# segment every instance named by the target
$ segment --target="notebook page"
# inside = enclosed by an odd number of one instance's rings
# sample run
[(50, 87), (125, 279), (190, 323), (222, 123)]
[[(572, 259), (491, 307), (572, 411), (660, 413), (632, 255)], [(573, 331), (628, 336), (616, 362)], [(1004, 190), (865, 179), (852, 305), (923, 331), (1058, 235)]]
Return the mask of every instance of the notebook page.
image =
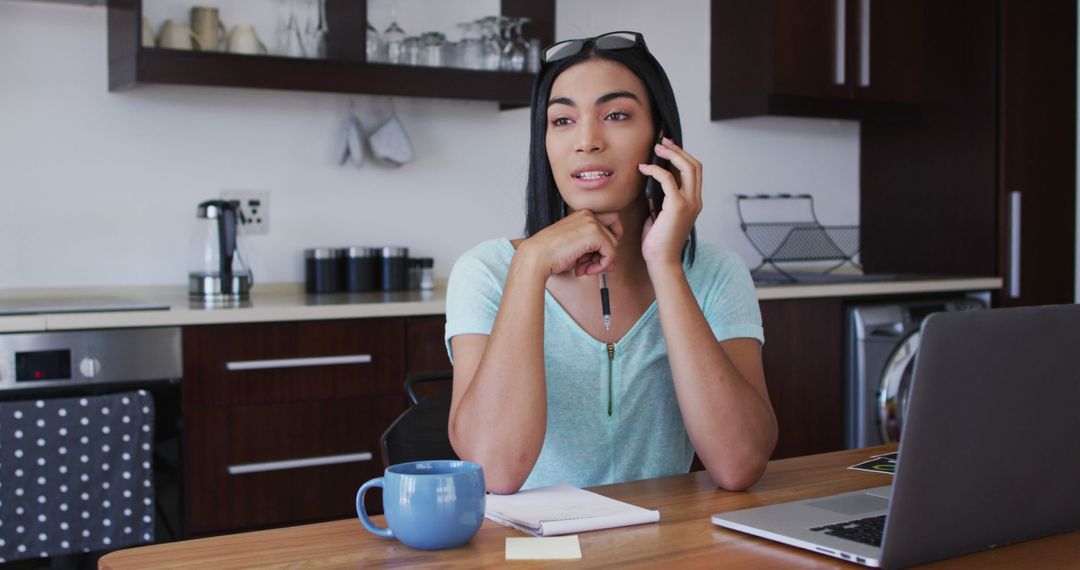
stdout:
[(487, 495), (486, 516), (495, 522), (516, 528), (534, 535), (550, 536), (655, 522), (659, 520), (659, 511), (649, 510), (574, 487), (570, 485), (564, 484), (522, 491), (512, 495)]

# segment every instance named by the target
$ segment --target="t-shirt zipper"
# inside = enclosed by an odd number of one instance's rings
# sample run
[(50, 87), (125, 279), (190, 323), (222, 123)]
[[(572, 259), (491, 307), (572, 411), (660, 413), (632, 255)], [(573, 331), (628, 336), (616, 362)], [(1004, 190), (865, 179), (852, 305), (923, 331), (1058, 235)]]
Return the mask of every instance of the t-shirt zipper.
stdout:
[(613, 413), (613, 361), (615, 353), (615, 347), (614, 343), (607, 343), (608, 363), (608, 407), (607, 411), (609, 418)]

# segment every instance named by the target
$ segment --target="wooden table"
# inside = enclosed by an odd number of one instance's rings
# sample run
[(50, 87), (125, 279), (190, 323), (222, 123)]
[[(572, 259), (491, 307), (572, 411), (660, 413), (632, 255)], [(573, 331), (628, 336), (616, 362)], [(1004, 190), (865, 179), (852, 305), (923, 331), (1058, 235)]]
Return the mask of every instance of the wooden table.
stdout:
[[(100, 560), (100, 569), (151, 568), (218, 568), (288, 566), (408, 567), (428, 566), (468, 568), (499, 565), (592, 567), (605, 565), (644, 566), (779, 568), (857, 567), (835, 559), (717, 527), (708, 520), (712, 513), (889, 484), (889, 476), (845, 469), (875, 454), (896, 450), (894, 445), (771, 461), (763, 478), (750, 491), (736, 493), (719, 490), (704, 472), (600, 487), (593, 489), (602, 494), (661, 512), (659, 523), (579, 534), (583, 557), (582, 561), (509, 562), (504, 559), (505, 538), (524, 534), (486, 520), (470, 544), (454, 549), (431, 552), (410, 549), (393, 540), (376, 537), (363, 529), (357, 519), (238, 534), (134, 548), (111, 553)], [(1073, 532), (932, 564), (955, 568), (1080, 567), (1080, 532)]]

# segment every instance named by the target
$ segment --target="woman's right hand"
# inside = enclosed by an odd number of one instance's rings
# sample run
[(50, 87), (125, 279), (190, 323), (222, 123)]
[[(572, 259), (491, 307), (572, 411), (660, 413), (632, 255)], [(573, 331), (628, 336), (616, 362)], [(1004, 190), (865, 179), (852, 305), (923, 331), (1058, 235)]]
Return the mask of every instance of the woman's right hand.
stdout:
[(610, 270), (614, 263), (617, 246), (623, 232), (617, 213), (596, 214), (587, 210), (577, 210), (523, 241), (518, 248), (518, 252), (535, 257), (535, 261), (542, 267), (546, 267), (549, 276), (573, 269), (576, 276), (591, 275)]

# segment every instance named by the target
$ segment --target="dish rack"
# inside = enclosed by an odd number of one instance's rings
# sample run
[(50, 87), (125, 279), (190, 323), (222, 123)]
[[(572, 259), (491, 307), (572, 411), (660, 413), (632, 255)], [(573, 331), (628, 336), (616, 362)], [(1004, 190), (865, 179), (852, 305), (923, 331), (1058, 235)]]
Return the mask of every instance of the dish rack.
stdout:
[[(782, 269), (777, 263), (792, 262), (840, 261), (835, 265), (822, 272), (830, 273), (846, 264), (862, 269), (853, 259), (859, 253), (860, 229), (858, 225), (834, 226), (824, 226), (819, 222), (814, 207), (814, 200), (811, 194), (781, 194), (736, 195), (736, 203), (741, 229), (752, 245), (762, 257), (761, 263), (750, 272), (754, 274), (769, 264), (793, 283), (799, 280)], [(745, 219), (743, 208), (747, 201), (805, 201), (805, 207), (794, 208), (805, 212), (805, 219), (779, 222), (750, 222)]]

